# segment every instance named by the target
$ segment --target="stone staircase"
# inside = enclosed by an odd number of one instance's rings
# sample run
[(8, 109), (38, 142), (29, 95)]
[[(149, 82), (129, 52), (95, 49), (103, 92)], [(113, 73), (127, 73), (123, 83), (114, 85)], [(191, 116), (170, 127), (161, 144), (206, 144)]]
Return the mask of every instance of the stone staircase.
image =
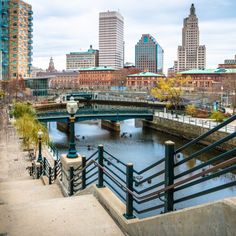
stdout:
[(28, 174), (26, 167), (31, 165), (26, 152), (22, 152), (21, 143), (13, 127), (7, 125), (6, 119), (0, 119), (0, 236), (53, 236), (72, 236), (76, 235), (83, 236), (97, 236), (101, 235), (103, 236), (124, 235), (119, 228), (93, 195), (90, 194), (83, 196), (64, 198), (62, 194), (59, 186), (55, 183), (51, 185), (44, 185), (47, 181), (33, 179)]
[(64, 198), (59, 187), (55, 182), (53, 185), (43, 185), (42, 180), (24, 179), (20, 179), (20, 180), (0, 182), (0, 235), (21, 236), (36, 235), (44, 236), (49, 235), (68, 236), (79, 235), (83, 236), (96, 235), (110, 236), (115, 235), (124, 235), (109, 215), (104, 209), (93, 195), (75, 196), (77, 197)]

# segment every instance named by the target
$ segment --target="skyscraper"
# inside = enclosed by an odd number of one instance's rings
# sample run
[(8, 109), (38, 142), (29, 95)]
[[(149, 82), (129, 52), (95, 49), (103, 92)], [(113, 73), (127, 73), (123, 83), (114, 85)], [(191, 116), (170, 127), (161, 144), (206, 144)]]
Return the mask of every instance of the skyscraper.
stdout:
[(102, 66), (107, 66), (112, 67), (115, 69), (119, 69), (123, 68), (124, 60), (124, 20), (122, 16), (119, 12), (111, 11), (107, 11), (109, 12), (103, 12), (99, 14), (99, 65)]
[(182, 31), (182, 46), (178, 46), (178, 60), (175, 64), (175, 72), (187, 70), (192, 69), (204, 69), (206, 64), (206, 50), (205, 45), (199, 45), (199, 34), (198, 19), (196, 15), (196, 11), (194, 5), (195, 4), (192, 4), (190, 10), (190, 15), (186, 18), (184, 19), (184, 23)]
[(32, 15), (33, 13), (31, 5), (28, 4), (20, 0), (1, 0), (0, 9), (1, 26), (0, 31), (0, 63), (1, 67), (0, 72), (0, 79), (6, 80), (11, 79), (15, 79), (23, 77), (27, 77), (31, 74), (32, 60), (32, 40), (33, 34), (32, 36), (33, 28), (32, 30), (33, 22), (32, 24), (33, 19)]
[(149, 34), (143, 34), (141, 38), (135, 47), (135, 67), (143, 71), (147, 71), (155, 73), (162, 73), (163, 71), (163, 57), (164, 51), (160, 45), (157, 42), (154, 37), (153, 37)]

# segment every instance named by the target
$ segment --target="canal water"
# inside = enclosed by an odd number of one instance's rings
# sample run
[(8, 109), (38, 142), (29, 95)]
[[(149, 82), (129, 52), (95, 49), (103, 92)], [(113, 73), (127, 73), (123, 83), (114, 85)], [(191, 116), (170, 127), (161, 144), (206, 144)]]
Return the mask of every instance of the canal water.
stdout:
[[(142, 128), (141, 121), (135, 120), (127, 120), (122, 122), (121, 123), (121, 132), (118, 134), (102, 129), (99, 122), (95, 121), (84, 123), (76, 123), (75, 132), (77, 138), (76, 142), (76, 146), (79, 153), (88, 157), (94, 153), (99, 144), (103, 144), (105, 149), (124, 163), (133, 163), (134, 167), (137, 171), (141, 170), (164, 157), (164, 141), (171, 140), (176, 143), (177, 149), (188, 141), (176, 137), (145, 128)], [(225, 175), (224, 175), (199, 184), (193, 187), (180, 191), (175, 194), (175, 198), (178, 198), (211, 188), (235, 180), (235, 175), (230, 173)], [(236, 187), (232, 187), (227, 189), (190, 200), (183, 203), (175, 204), (175, 209), (180, 209), (186, 207), (200, 204), (236, 195)], [(61, 153), (67, 153), (68, 147), (68, 138), (66, 134), (57, 130), (56, 123), (51, 123), (49, 129), (51, 138), (58, 148)], [(210, 151), (210, 152), (188, 162), (176, 168), (175, 173), (181, 172), (185, 170), (190, 169), (214, 156), (215, 156), (221, 153), (217, 151)], [(195, 145), (195, 146), (182, 153), (176, 157), (176, 161), (182, 160), (194, 152), (201, 149), (202, 145)], [(141, 179), (159, 171), (164, 168), (164, 164), (152, 169), (148, 174), (140, 177)], [(163, 175), (162, 175), (152, 181), (153, 184), (163, 181)], [(137, 190), (141, 190), (145, 187), (150, 186), (150, 183), (144, 183), (143, 185), (137, 186)], [(145, 205), (145, 208), (157, 203), (155, 202), (150, 202)], [(144, 216), (152, 215), (150, 213), (141, 215)], [(160, 209), (154, 213), (161, 213)], [(88, 145), (91, 147), (88, 151)]]

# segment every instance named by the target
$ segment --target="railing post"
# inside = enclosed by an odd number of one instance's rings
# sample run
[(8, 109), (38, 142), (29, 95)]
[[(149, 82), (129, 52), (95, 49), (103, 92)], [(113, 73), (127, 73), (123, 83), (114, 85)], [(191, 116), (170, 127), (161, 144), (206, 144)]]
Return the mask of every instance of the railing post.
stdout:
[(53, 184), (52, 183), (52, 169), (50, 165), (49, 170), (49, 185)]
[(35, 164), (36, 177), (38, 180), (40, 177), (40, 167), (39, 167), (36, 165)]
[(43, 174), (45, 177), (46, 173), (46, 158), (44, 156), (43, 161)]
[(72, 167), (70, 167), (69, 172), (69, 196), (72, 196), (74, 193), (74, 168)]
[[(165, 144), (165, 187), (172, 185), (174, 182), (174, 157), (175, 143), (171, 141), (166, 141)], [(173, 189), (172, 189), (165, 191), (165, 212), (173, 211), (174, 202), (174, 198), (173, 193), (174, 193)]]
[[(99, 145), (98, 148), (98, 164), (103, 167), (104, 165), (103, 166), (104, 154), (104, 149), (103, 145)], [(97, 187), (100, 188), (104, 187), (103, 178), (103, 171), (99, 166), (98, 168), (98, 182)]]
[(40, 169), (39, 173), (40, 171), (40, 176), (41, 176), (43, 172), (43, 167), (41, 162), (40, 165)]
[(57, 165), (58, 163), (55, 159), (54, 161), (54, 182), (57, 178)]
[[(85, 168), (82, 172), (82, 183), (81, 188), (84, 189), (86, 188), (86, 170)], [(86, 165), (86, 157), (84, 156), (82, 156), (82, 170)]]
[[(133, 214), (133, 195), (128, 192), (126, 192), (126, 213), (124, 215), (126, 219), (132, 219), (136, 217)], [(133, 192), (133, 165), (132, 163), (128, 163), (126, 166), (126, 186), (129, 190)]]

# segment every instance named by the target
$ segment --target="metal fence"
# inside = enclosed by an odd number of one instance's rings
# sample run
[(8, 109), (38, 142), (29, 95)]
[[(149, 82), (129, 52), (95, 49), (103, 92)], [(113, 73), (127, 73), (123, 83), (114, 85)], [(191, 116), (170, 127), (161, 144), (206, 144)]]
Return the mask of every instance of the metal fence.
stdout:
[[(211, 120), (207, 119), (196, 118), (189, 116), (171, 113), (156, 111), (155, 114), (156, 117), (164, 118), (167, 119), (193, 125), (198, 126), (209, 129), (211, 129), (218, 126), (221, 123), (219, 122), (215, 122)], [(226, 125), (219, 130), (220, 131), (230, 133), (236, 132), (236, 126), (230, 125)]]

